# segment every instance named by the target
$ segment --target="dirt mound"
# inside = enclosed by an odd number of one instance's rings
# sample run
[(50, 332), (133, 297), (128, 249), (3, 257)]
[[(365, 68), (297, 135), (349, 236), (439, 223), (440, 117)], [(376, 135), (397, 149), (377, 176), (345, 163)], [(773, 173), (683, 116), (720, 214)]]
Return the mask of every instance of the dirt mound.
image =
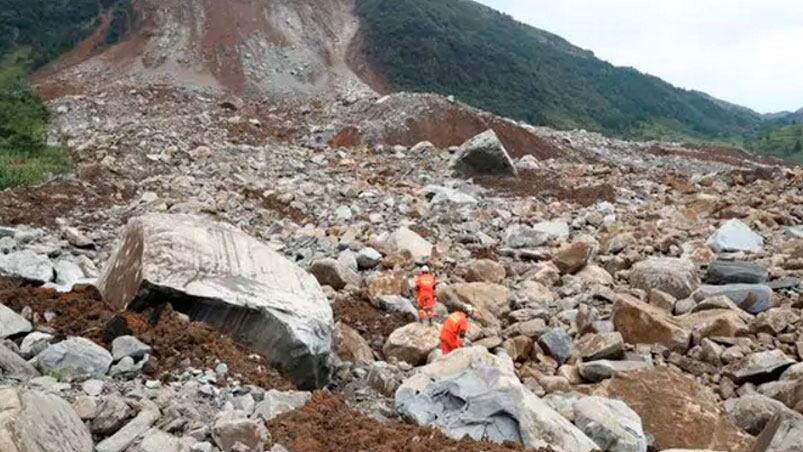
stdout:
[(61, 294), (49, 289), (19, 287), (20, 283), (0, 278), (0, 296), (0, 303), (18, 312), (29, 306), (42, 319), (47, 311), (56, 314), (55, 318), (46, 325), (56, 330), (60, 336), (83, 336), (109, 349), (114, 337), (125, 334), (132, 334), (152, 347), (157, 364), (148, 370), (152, 376), (164, 378), (166, 374), (175, 370), (181, 371), (190, 366), (197, 368), (214, 368), (217, 361), (225, 362), (233, 374), (239, 374), (243, 382), (267, 388), (292, 389), (293, 385), (286, 380), (260, 357), (235, 344), (231, 339), (200, 323), (190, 323), (179, 316), (167, 305), (143, 313), (127, 312), (118, 315), (106, 306), (95, 288), (88, 286), (79, 287), (69, 293)]
[(339, 452), (369, 451), (378, 452), (394, 452), (398, 451), (419, 452), (442, 451), (465, 452), (488, 452), (521, 451), (523, 447), (512, 445), (499, 445), (485, 442), (457, 441), (449, 438), (437, 430), (404, 424), (384, 424), (348, 408), (344, 402), (331, 394), (324, 392), (316, 392), (309, 403), (301, 409), (279, 416), (270, 422), (268, 428), (275, 442), (283, 445), (296, 452), (316, 452), (320, 451)]
[(21, 225), (38, 226), (51, 226), (55, 223), (56, 218), (68, 215), (76, 209), (82, 209), (81, 212), (87, 214), (92, 211), (127, 202), (133, 195), (133, 190), (122, 189), (106, 182), (104, 177), (99, 174), (84, 174), (79, 175), (80, 180), (57, 180), (35, 187), (24, 187), (4, 191), (0, 197), (0, 218), (3, 224), (9, 226)]
[(566, 157), (568, 155), (556, 146), (517, 123), (448, 99), (442, 96), (431, 94), (400, 93), (385, 97), (367, 107), (364, 111), (357, 114), (354, 121), (364, 144), (379, 144), (412, 146), (422, 141), (429, 141), (439, 148), (461, 145), (470, 138), (489, 129), (493, 129), (512, 157), (517, 158), (526, 155), (532, 155), (539, 159)]
[(539, 171), (521, 171), (518, 177), (476, 177), (475, 182), (504, 196), (521, 197), (531, 196), (544, 197), (549, 197), (564, 201), (574, 202), (584, 206), (589, 206), (601, 201), (615, 202), (616, 190), (611, 184), (600, 184), (580, 185), (583, 181), (576, 181), (560, 175)]
[(381, 353), (383, 345), (387, 337), (395, 330), (410, 322), (404, 315), (397, 313), (392, 314), (381, 312), (366, 300), (342, 297), (336, 300), (332, 305), (335, 319), (344, 323), (359, 332), (362, 337), (366, 339), (373, 349)]

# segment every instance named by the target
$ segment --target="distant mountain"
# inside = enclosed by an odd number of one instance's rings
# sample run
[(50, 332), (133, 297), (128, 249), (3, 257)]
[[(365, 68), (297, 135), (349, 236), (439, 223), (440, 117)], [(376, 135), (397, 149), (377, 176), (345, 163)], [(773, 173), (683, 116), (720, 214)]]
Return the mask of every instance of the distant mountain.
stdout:
[(803, 110), (765, 116), (698, 91), (682, 89), (632, 68), (616, 67), (556, 35), (516, 21), (509, 16), (469, 0), (173, 0), (166, 2), (159, 0), (6, 0), (12, 7), (0, 9), (0, 67), (15, 59), (34, 69), (50, 63), (37, 73), (57, 91), (75, 80), (135, 81), (140, 76), (147, 82), (221, 90), (241, 94), (293, 99), (345, 95), (371, 88), (378, 92), (413, 91), (452, 95), (473, 106), (508, 117), (560, 129), (583, 128), (625, 138), (707, 141), (746, 147), (774, 155), (797, 158), (797, 129), (779, 129), (803, 123)]
[(803, 124), (803, 107), (795, 112), (783, 111), (785, 112), (772, 113), (763, 115), (764, 120), (776, 124), (790, 125), (793, 124)]
[(356, 0), (357, 10), (362, 22), (362, 51), (387, 90), (429, 91), (454, 95), (464, 101), (494, 112), (538, 124), (562, 128), (580, 127), (620, 135), (643, 137), (678, 137), (723, 138), (749, 131), (762, 121), (761, 115), (746, 108), (732, 105), (699, 92), (684, 90), (631, 68), (616, 67), (552, 34), (518, 22), (508, 16), (469, 0)]

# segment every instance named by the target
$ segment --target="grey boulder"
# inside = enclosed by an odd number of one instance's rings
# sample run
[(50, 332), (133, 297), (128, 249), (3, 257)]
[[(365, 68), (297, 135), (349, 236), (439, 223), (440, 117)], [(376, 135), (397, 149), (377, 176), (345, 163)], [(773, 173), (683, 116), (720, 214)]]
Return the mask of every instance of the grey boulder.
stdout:
[(764, 242), (762, 237), (751, 230), (750, 227), (739, 220), (735, 219), (725, 222), (709, 239), (706, 244), (713, 250), (718, 253), (729, 252), (737, 252), (741, 251), (746, 252), (757, 253), (763, 251)]
[(135, 359), (141, 359), (147, 354), (151, 352), (151, 347), (141, 342), (140, 340), (133, 336), (121, 336), (114, 339), (112, 343), (112, 355), (115, 362), (125, 357), (131, 357)]
[(17, 452), (93, 452), (93, 442), (90, 432), (68, 402), (57, 396), (36, 391), (29, 391), (8, 387), (0, 387), (0, 451)]
[(477, 199), (467, 194), (455, 189), (441, 186), (429, 185), (422, 190), (424, 194), (430, 201), (433, 205), (449, 203), (460, 205), (472, 205), (478, 203)]
[(112, 356), (103, 348), (88, 339), (77, 337), (73, 337), (49, 346), (36, 356), (37, 365), (44, 374), (57, 373), (63, 378), (69, 380), (83, 380), (103, 377), (108, 371), (112, 362)]
[(733, 261), (735, 262), (718, 260), (710, 264), (705, 279), (706, 284), (716, 285), (741, 283), (746, 284), (758, 284), (765, 283), (768, 279), (769, 275), (767, 269), (755, 263)]
[(762, 395), (747, 395), (742, 397), (726, 400), (723, 404), (723, 408), (728, 415), (732, 418), (738, 427), (753, 435), (759, 435), (765, 427), (776, 415), (781, 414), (796, 413), (781, 402)]
[(644, 432), (641, 417), (622, 401), (593, 396), (581, 399), (574, 404), (574, 423), (605, 452), (646, 452), (648, 442)]
[(340, 290), (348, 285), (359, 286), (361, 282), (361, 278), (357, 272), (347, 267), (337, 260), (329, 258), (314, 261), (308, 270), (318, 281), (322, 285), (329, 286), (336, 290)]
[(0, 344), (0, 375), (8, 377), (25, 378), (30, 378), (37, 377), (41, 374), (32, 365), (1, 343)]
[(758, 284), (730, 284), (721, 286), (707, 285), (703, 285), (693, 294), (693, 298), (699, 302), (711, 298), (719, 296), (725, 296), (732, 300), (735, 304), (743, 310), (752, 314), (757, 314), (765, 311), (771, 307), (773, 295), (773, 291), (769, 286)]
[(507, 151), (493, 130), (487, 130), (465, 142), (460, 148), (454, 166), (455, 170), (471, 175), (491, 175), (516, 176), (518, 171)]
[(678, 299), (682, 299), (691, 295), (700, 285), (700, 279), (697, 273), (697, 267), (692, 261), (682, 258), (650, 258), (635, 265), (630, 271), (630, 282), (632, 286), (649, 292), (653, 289), (660, 290), (673, 296)]
[(796, 363), (796, 361), (786, 355), (780, 350), (765, 351), (753, 353), (743, 358), (728, 365), (722, 369), (723, 375), (727, 376), (735, 382), (739, 384), (749, 381), (756, 382), (760, 382), (779, 375), (787, 368)]
[(395, 403), (398, 410), (403, 416), (416, 424), (438, 428), (452, 438), (460, 439), (467, 436), (476, 440), (484, 439), (496, 442), (513, 441), (529, 448), (550, 447), (562, 452), (585, 452), (597, 449), (596, 444), (567, 420), (522, 385), (515, 373), (512, 361), (506, 357), (492, 355), (483, 347), (471, 347), (457, 350), (419, 369), (409, 378), (404, 381), (395, 394)]
[(768, 424), (756, 440), (754, 447), (751, 452), (803, 452), (803, 416), (797, 413), (789, 413), (775, 416)]
[(380, 309), (389, 312), (394, 312), (403, 314), (414, 319), (417, 318), (418, 312), (409, 299), (398, 295), (381, 295), (374, 298), (372, 301), (375, 306)]
[(565, 363), (571, 356), (574, 351), (574, 345), (571, 336), (564, 330), (560, 328), (555, 328), (542, 335), (539, 339), (539, 343), (544, 349), (548, 353), (560, 364)]
[(169, 300), (176, 309), (188, 315), (194, 320), (208, 323), (227, 333), (244, 345), (269, 358), (270, 362), (301, 388), (315, 388), (327, 383), (330, 371), (328, 359), (331, 347), (331, 334), (334, 324), (332, 311), (326, 296), (315, 278), (266, 245), (229, 225), (190, 215), (152, 214), (131, 220), (124, 230), (121, 239), (102, 272), (98, 286), (106, 302), (116, 309), (145, 306)]
[(578, 373), (584, 380), (593, 383), (600, 382), (607, 379), (612, 378), (618, 374), (629, 372), (652, 366), (648, 363), (643, 361), (621, 361), (597, 360), (595, 361), (586, 362), (578, 364)]
[(518, 249), (523, 248), (532, 248), (542, 246), (548, 242), (550, 235), (548, 232), (537, 230), (528, 226), (519, 224), (515, 224), (507, 228), (504, 234), (503, 241), (504, 245), (510, 248)]
[(382, 257), (381, 253), (373, 248), (367, 247), (362, 249), (357, 253), (356, 258), (359, 269), (371, 269), (379, 265), (382, 261)]
[(4, 339), (18, 334), (30, 332), (32, 330), (32, 326), (30, 322), (9, 308), (4, 305), (0, 304), (0, 339)]
[(50, 260), (45, 256), (38, 255), (29, 250), (24, 250), (5, 255), (0, 254), (0, 276), (14, 277), (19, 278), (39, 284), (43, 284), (54, 280), (54, 269)]
[(270, 390), (265, 393), (262, 401), (256, 405), (252, 418), (258, 418), (267, 423), (277, 416), (295, 410), (304, 406), (311, 399), (311, 393), (300, 391), (286, 391)]

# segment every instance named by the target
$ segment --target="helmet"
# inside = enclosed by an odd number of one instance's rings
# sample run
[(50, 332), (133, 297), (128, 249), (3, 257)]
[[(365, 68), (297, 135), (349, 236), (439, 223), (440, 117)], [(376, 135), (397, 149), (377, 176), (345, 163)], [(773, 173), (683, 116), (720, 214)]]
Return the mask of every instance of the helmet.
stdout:
[(430, 268), (426, 265), (425, 265), (421, 267), (420, 271), (424, 274), (430, 273)]

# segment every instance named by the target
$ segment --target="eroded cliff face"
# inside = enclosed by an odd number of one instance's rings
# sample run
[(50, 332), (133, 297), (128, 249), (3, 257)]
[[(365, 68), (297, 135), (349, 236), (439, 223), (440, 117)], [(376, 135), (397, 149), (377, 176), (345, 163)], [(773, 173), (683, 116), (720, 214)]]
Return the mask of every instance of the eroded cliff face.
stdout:
[(372, 91), (349, 67), (347, 61), (350, 47), (359, 27), (352, 0), (295, 1), (279, 0), (170, 0), (166, 1), (140, 0), (132, 5), (128, 22), (123, 30), (115, 29), (120, 40), (111, 46), (106, 43), (112, 27), (116, 26), (109, 12), (101, 21), (97, 33), (36, 75), (35, 80), (46, 87), (70, 85), (80, 92), (81, 85), (120, 81), (132, 81), (270, 97), (283, 100), (354, 95)]

